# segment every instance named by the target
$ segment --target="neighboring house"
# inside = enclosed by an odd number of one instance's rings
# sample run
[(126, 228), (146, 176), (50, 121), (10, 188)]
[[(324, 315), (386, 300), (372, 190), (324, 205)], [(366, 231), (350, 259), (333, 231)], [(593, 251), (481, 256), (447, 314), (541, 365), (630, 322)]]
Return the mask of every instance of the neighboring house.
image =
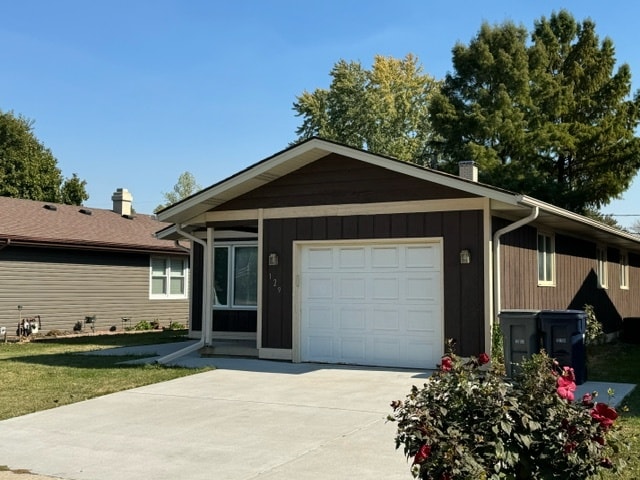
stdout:
[[(144, 320), (167, 326), (172, 320), (187, 325), (189, 310), (188, 288), (189, 270), (189, 252), (172, 241), (156, 239), (155, 232), (167, 225), (148, 215), (131, 214), (131, 194), (125, 189), (119, 189), (113, 194), (114, 210), (109, 210), (0, 197), (0, 326), (4, 326), (10, 334), (15, 332), (20, 317), (41, 316), (42, 331), (58, 330), (71, 331), (77, 322), (85, 323), (85, 317), (97, 316), (95, 324), (85, 326), (107, 331), (112, 325), (120, 329)], [(122, 317), (130, 319), (123, 323)]]
[(318, 139), (310, 139), (268, 158), (160, 212), (158, 218), (175, 224), (159, 233), (160, 238), (193, 240), (193, 301), (191, 334), (209, 345), (214, 338), (254, 338), (259, 357), (300, 361), (433, 368), (443, 355), (445, 339), (454, 338), (460, 355), (476, 355), (491, 348), (491, 327), (502, 309), (567, 309), (592, 304), (608, 332), (619, 328), (622, 317), (640, 316), (640, 238), (529, 197), (477, 183), (477, 171), (471, 163), (461, 165), (462, 178)]

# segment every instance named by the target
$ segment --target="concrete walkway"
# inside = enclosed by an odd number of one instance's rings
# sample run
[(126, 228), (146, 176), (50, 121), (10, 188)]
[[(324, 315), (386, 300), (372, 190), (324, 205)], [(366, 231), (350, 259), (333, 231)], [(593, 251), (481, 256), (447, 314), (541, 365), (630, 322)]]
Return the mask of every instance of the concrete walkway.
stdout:
[[(216, 370), (105, 396), (0, 422), (0, 465), (69, 480), (178, 479), (222, 479), (226, 480), (275, 479), (311, 480), (345, 478), (410, 479), (410, 465), (394, 444), (395, 424), (386, 422), (390, 400), (403, 399), (413, 385), (422, 385), (429, 373), (408, 370), (304, 364), (235, 358), (201, 358), (194, 353), (174, 363), (185, 366), (216, 365)], [(616, 400), (620, 401), (633, 387), (625, 385), (599, 385), (587, 383), (579, 388), (585, 391), (602, 388), (601, 395), (610, 387), (616, 389)], [(178, 346), (146, 346), (147, 354), (165, 354)], [(0, 472), (0, 479), (9, 478), (8, 474)]]

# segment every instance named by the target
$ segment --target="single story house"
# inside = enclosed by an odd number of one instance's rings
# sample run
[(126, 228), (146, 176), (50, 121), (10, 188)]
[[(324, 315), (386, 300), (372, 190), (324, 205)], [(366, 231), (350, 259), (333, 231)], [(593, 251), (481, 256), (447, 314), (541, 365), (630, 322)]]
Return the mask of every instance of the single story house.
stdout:
[[(187, 325), (189, 313), (188, 283), (189, 277), (189, 250), (173, 241), (156, 239), (155, 232), (168, 225), (149, 215), (131, 214), (132, 195), (125, 189), (117, 189), (113, 196), (113, 210), (99, 209), (4, 197), (0, 197), (0, 324), (10, 334), (15, 334), (20, 318), (41, 316), (41, 334), (51, 330), (72, 331), (77, 322), (96, 330), (107, 330), (114, 326), (118, 329), (125, 328), (143, 320), (156, 321), (165, 326), (173, 321)], [(86, 317), (95, 317), (95, 323), (85, 325)]]
[(575, 309), (591, 303), (607, 331), (618, 330), (623, 317), (640, 316), (640, 238), (538, 200), (477, 182), (477, 170), (472, 163), (461, 164), (461, 176), (447, 174), (313, 137), (280, 152), (161, 211), (158, 219), (174, 224), (158, 233), (159, 238), (192, 240), (193, 244), (191, 335), (209, 346), (214, 339), (251, 339), (260, 358), (386, 366), (433, 368), (444, 353), (445, 339), (454, 338), (460, 355), (475, 355), (491, 349), (491, 327), (503, 309)]

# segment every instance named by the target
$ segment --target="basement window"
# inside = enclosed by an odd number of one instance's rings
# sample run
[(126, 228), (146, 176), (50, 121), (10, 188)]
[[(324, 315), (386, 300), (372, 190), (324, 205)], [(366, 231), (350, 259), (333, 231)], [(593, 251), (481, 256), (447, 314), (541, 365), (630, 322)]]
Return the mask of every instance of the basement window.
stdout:
[(257, 244), (236, 244), (234, 245), (216, 246), (214, 256), (214, 280), (215, 288), (214, 305), (219, 308), (253, 309), (257, 307)]
[(546, 233), (538, 232), (537, 239), (537, 251), (538, 273), (538, 285), (543, 286), (555, 286), (555, 240), (554, 236)]
[(150, 299), (182, 299), (187, 298), (187, 294), (188, 262), (186, 258), (176, 257), (152, 257), (150, 271)]

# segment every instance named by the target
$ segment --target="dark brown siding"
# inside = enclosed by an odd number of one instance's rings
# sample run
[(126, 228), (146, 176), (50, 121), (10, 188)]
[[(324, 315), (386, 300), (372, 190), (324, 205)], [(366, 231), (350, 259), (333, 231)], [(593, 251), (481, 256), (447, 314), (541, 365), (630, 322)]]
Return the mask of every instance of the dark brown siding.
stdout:
[[(483, 232), (481, 211), (461, 212), (423, 213), (282, 219), (265, 220), (264, 224), (263, 303), (263, 347), (288, 349), (292, 348), (292, 257), (294, 240), (329, 240), (443, 237), (443, 264), (445, 337), (457, 340), (457, 352), (463, 355), (476, 355), (484, 349), (484, 323)], [(472, 264), (459, 265), (459, 251), (465, 248), (471, 250)], [(266, 256), (273, 251), (279, 255), (279, 265), (268, 266)]]
[(256, 324), (257, 314), (256, 310), (220, 310), (214, 309), (213, 314), (213, 331), (232, 332), (256, 332)]
[(38, 248), (15, 247), (10, 246), (0, 251), (0, 326), (6, 326), (11, 333), (18, 321), (18, 304), (23, 306), (22, 314), (29, 317), (41, 315), (43, 331), (56, 330), (71, 331), (77, 321), (83, 322), (86, 316), (97, 316), (96, 329), (107, 330), (111, 327), (122, 328), (122, 317), (129, 317), (131, 326), (143, 320), (150, 322), (156, 320), (164, 327), (173, 321), (188, 324), (189, 299), (149, 299), (150, 260), (148, 254), (134, 254)]
[(204, 262), (204, 247), (198, 243), (192, 241), (193, 255), (192, 278), (191, 301), (191, 329), (197, 331), (201, 331), (203, 318), (202, 317), (204, 300), (203, 295), (203, 290), (204, 276), (203, 272)]
[[(559, 234), (555, 235), (556, 257), (555, 286), (538, 286), (537, 261), (537, 229), (530, 226), (525, 226), (502, 237), (501, 261), (501, 301), (503, 309), (583, 309), (585, 304), (593, 305), (597, 317), (608, 332), (619, 330), (622, 318), (640, 316), (640, 256), (629, 253), (629, 289), (620, 289), (620, 250), (608, 247), (608, 288), (604, 289), (598, 287), (596, 272), (596, 243)], [(507, 223), (497, 219), (494, 223), (497, 229)]]
[(343, 204), (440, 199), (473, 197), (474, 195), (414, 178), (364, 162), (332, 154), (313, 163), (221, 205), (215, 210), (238, 210), (248, 208), (266, 208), (336, 204)]

